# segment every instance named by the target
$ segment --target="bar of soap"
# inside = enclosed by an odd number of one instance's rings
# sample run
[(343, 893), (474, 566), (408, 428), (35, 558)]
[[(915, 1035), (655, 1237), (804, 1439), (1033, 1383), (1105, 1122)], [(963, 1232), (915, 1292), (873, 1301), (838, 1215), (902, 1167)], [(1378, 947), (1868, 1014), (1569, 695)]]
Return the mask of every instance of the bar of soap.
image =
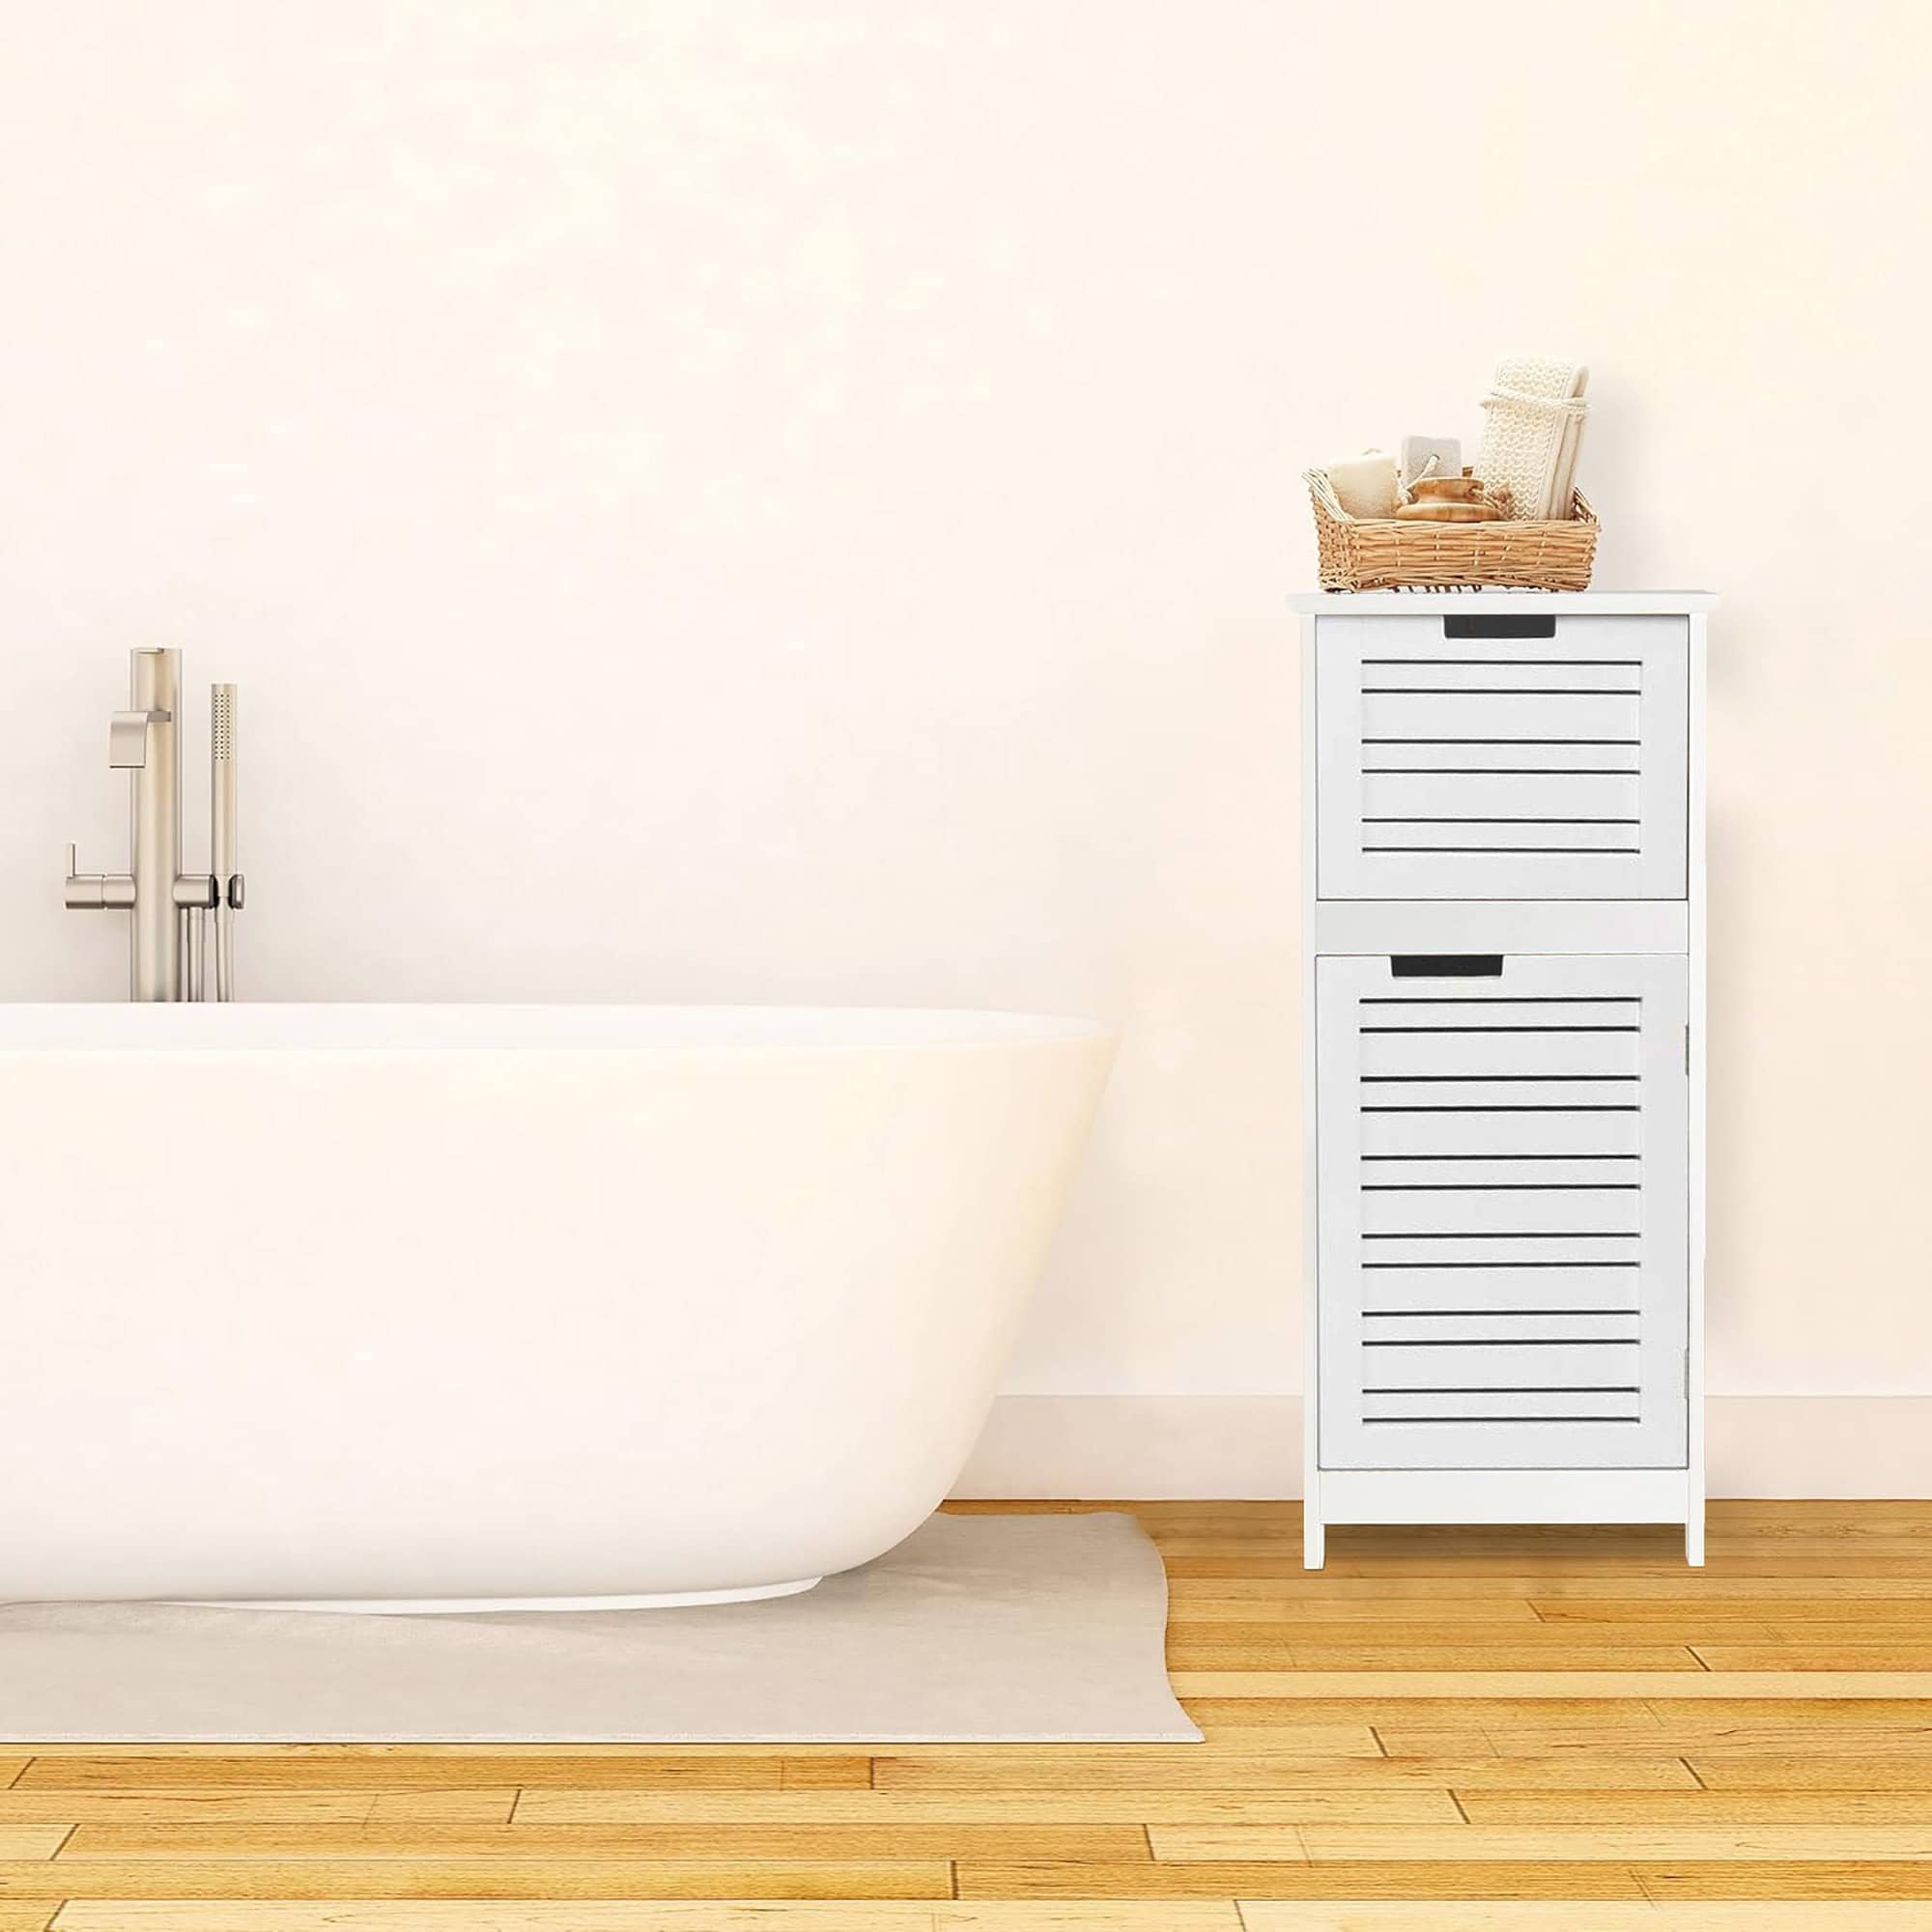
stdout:
[(1395, 458), (1382, 451), (1371, 451), (1325, 465), (1325, 474), (1343, 510), (1353, 518), (1393, 519), (1400, 497)]
[[(1404, 439), (1401, 447), (1400, 479), (1404, 488), (1408, 488), (1425, 475), (1436, 478), (1456, 478), (1463, 472), (1460, 439), (1408, 436)], [(1432, 456), (1435, 459), (1434, 469), (1429, 467)]]

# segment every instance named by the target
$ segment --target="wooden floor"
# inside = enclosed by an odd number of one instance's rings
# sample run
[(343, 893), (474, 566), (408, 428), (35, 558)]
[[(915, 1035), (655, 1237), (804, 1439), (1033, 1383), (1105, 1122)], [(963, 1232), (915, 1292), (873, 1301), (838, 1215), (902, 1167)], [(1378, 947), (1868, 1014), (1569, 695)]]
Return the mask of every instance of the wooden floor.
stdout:
[(1297, 1508), (1279, 1504), (1139, 1505), (1172, 1576), (1171, 1669), (1208, 1741), (1204, 1747), (785, 1748), (0, 1747), (0, 1932), (1073, 1932), (1076, 1927), (1150, 1932), (1780, 1932), (1932, 1927), (1932, 1503), (1719, 1503), (1703, 1574), (1683, 1568), (1678, 1536), (1645, 1530), (1336, 1530), (1325, 1574), (1301, 1573)]

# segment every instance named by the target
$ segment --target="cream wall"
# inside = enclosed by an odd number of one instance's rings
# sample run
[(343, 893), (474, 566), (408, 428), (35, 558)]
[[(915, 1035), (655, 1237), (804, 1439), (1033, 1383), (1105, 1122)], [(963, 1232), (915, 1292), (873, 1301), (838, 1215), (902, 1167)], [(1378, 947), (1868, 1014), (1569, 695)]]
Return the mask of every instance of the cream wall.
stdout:
[(1499, 351), (1575, 353), (1595, 371), (1583, 479), (1606, 519), (1599, 583), (1721, 588), (1713, 663), (1712, 1383), (1719, 1404), (1716, 1487), (1881, 1492), (1932, 1487), (1932, 1264), (1925, 1227), (1932, 798), (1921, 495), (1927, 16), (1918, 6), (1324, 7), (1140, 0), (595, 0), (14, 5), (0, 71), (0, 604), (8, 648), (0, 733), (0, 998), (116, 997), (124, 971), (120, 925), (59, 909), (60, 845), (119, 865), (125, 804), (101, 753), (130, 643), (184, 645), (190, 678), (244, 684), (245, 988), (253, 997), (962, 1002), (1095, 1012), (1124, 1030), (1116, 1088), (976, 1480), (1005, 1488), (1291, 1488), (1298, 1342), (1295, 688), (1283, 592), (1311, 579), (1303, 463), (1413, 429), (1477, 434), (1477, 396)]

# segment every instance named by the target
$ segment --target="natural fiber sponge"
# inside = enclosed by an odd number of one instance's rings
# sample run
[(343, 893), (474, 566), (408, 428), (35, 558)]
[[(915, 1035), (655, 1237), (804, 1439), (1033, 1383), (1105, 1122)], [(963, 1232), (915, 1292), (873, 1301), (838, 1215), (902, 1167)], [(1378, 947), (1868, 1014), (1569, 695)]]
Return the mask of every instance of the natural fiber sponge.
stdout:
[(1325, 471), (1337, 499), (1349, 516), (1360, 519), (1392, 519), (1400, 500), (1396, 461), (1393, 456), (1381, 451), (1371, 451), (1325, 465)]

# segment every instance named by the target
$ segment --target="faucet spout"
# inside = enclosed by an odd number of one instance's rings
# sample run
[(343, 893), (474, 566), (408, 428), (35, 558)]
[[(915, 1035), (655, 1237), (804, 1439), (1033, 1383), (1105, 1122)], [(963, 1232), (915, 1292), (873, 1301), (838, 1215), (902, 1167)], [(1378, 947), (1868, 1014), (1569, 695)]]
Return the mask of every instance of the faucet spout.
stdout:
[(149, 736), (152, 726), (172, 723), (172, 713), (160, 710), (118, 712), (110, 720), (110, 738), (109, 760), (110, 769), (143, 770), (147, 764)]

